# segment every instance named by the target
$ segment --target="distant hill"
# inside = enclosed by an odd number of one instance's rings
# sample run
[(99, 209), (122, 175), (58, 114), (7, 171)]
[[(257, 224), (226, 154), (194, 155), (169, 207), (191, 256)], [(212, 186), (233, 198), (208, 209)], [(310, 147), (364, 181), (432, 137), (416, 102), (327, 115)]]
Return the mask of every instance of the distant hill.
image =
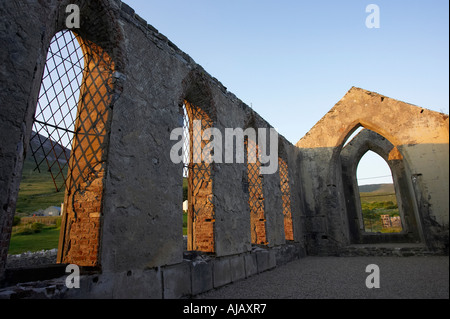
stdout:
[(363, 185), (359, 186), (359, 190), (360, 192), (369, 193), (393, 193), (395, 192), (393, 184), (371, 184), (369, 185)]
[(33, 131), (31, 136), (30, 143), (30, 147), (28, 148), (27, 157), (34, 161), (32, 154), (34, 152), (36, 158), (40, 160), (44, 159), (45, 155), (49, 161), (55, 161), (57, 157), (59, 161), (62, 165), (68, 161), (65, 160), (70, 158), (70, 150), (64, 147), (52, 140), (39, 134), (37, 134)]
[[(51, 162), (55, 160), (55, 153), (59, 155), (61, 166), (66, 163), (64, 152), (68, 159), (70, 156), (70, 150), (54, 142), (53, 141), (54, 151), (52, 151), (52, 141), (40, 134), (30, 141), (31, 147), (28, 148), (27, 155), (25, 159), (22, 174), (18, 199), (16, 206), (16, 213), (21, 213), (21, 215), (29, 215), (40, 210), (44, 210), (51, 206), (60, 206), (64, 199), (64, 190), (57, 192), (52, 176), (48, 170), (47, 164), (44, 158), (44, 153), (47, 154), (47, 159)], [(31, 150), (36, 151), (36, 158), (38, 162), (42, 162), (40, 165), (40, 173), (36, 168), (36, 163)], [(63, 180), (60, 176), (56, 181), (58, 186), (63, 184)], [(38, 138), (40, 138), (44, 147), (39, 147), (40, 144)], [(35, 131), (31, 136), (35, 136)]]
[(396, 204), (397, 202), (394, 186), (393, 184), (372, 184), (368, 185), (363, 185), (359, 186), (360, 195), (361, 199), (361, 202), (386, 202), (391, 201)]

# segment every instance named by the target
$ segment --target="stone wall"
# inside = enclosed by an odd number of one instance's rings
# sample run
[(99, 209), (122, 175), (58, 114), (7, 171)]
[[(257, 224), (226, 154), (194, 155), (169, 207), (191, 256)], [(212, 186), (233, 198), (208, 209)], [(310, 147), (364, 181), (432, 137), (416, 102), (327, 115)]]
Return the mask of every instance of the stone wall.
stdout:
[[(401, 188), (410, 194), (407, 214), (418, 222), (415, 234), (419, 234), (420, 238), (431, 250), (448, 250), (449, 204), (448, 200), (449, 126), (448, 115), (435, 112), (358, 88), (352, 88), (296, 145), (300, 148), (302, 155), (301, 167), (304, 186), (306, 224), (309, 252), (317, 254), (333, 252), (352, 242), (346, 201), (356, 199), (345, 195), (346, 187), (352, 183), (344, 182), (341, 159), (342, 149), (348, 137), (360, 126), (374, 132), (392, 144), (390, 151), (383, 155), (388, 163), (392, 162), (391, 168), (397, 167), (398, 184), (402, 184)], [(354, 154), (353, 160), (356, 165), (359, 160)], [(409, 200), (404, 200), (405, 206)]]
[[(106, 298), (169, 299), (188, 298), (259, 274), (304, 256), (304, 252), (301, 246), (297, 244), (289, 244), (271, 249), (254, 247), (249, 253), (217, 258), (213, 256), (202, 255), (197, 253), (186, 253), (182, 262), (177, 264), (151, 269), (137, 269), (124, 272), (104, 274), (82, 272), (80, 280), (80, 289), (67, 289), (65, 282), (66, 276), (53, 279), (42, 279), (38, 282), (26, 283), (19, 283), (0, 290), (0, 299), (37, 298), (41, 299), (78, 298)], [(65, 268), (52, 270), (56, 273), (63, 273)]]
[[(171, 161), (171, 150), (176, 142), (170, 139), (171, 132), (180, 126), (180, 109), (187, 103), (207, 115), (205, 127), (213, 127), (223, 134), (227, 128), (271, 128), (269, 123), (225, 88), (222, 84), (120, 0), (51, 0), (46, 2), (24, 1), (19, 2), (5, 1), (0, 3), (0, 41), (2, 65), (0, 69), (0, 281), (4, 271), (23, 162), (27, 151), (48, 47), (53, 36), (65, 28), (65, 8), (70, 2), (79, 5), (82, 20), (80, 29), (73, 30), (81, 43), (92, 43), (94, 60), (102, 59), (86, 69), (84, 78), (107, 72), (101, 81), (97, 76), (86, 82), (81, 92), (107, 92), (79, 102), (78, 111), (89, 110), (76, 125), (77, 137), (96, 135), (93, 139), (75, 139), (71, 162), (74, 169), (69, 179), (74, 187), (66, 192), (64, 221), (57, 261), (95, 267), (96, 273), (84, 276), (81, 290), (60, 292), (67, 297), (112, 297), (175, 298), (193, 295), (247, 277), (305, 255), (305, 250), (310, 254), (337, 254), (352, 242), (340, 156), (344, 141), (360, 124), (392, 142), (395, 155), (403, 160), (408, 187), (413, 194), (418, 237), (430, 249), (448, 249), (448, 116), (413, 106), (370, 92), (354, 88), (295, 146), (279, 135), (276, 162), (282, 168), (274, 173), (256, 177), (258, 208), (252, 209), (256, 202), (250, 200), (248, 164), (216, 162), (206, 165), (207, 178), (190, 181), (198, 187), (191, 194), (191, 216), (187, 253), (182, 234), (182, 190), (183, 164)], [(267, 150), (275, 142), (267, 138)], [(102, 115), (93, 115), (93, 107)]]
[[(280, 135), (276, 141), (284, 154), (275, 154), (276, 162), (282, 156), (289, 179), (283, 179), (284, 190), (290, 192), (290, 213), (285, 212), (280, 176), (277, 172), (260, 178), (259, 196), (264, 199), (263, 215), (258, 216), (259, 233), (264, 234), (264, 240), (252, 242), (252, 224), (246, 163), (211, 163), (207, 168), (209, 181), (203, 178), (191, 181), (199, 187), (193, 191), (193, 209), (189, 249), (208, 254), (213, 260), (204, 266), (186, 265), (182, 231), (182, 163), (174, 164), (169, 157), (175, 142), (170, 140), (171, 131), (180, 126), (180, 108), (187, 102), (208, 116), (208, 127), (213, 127), (224, 133), (226, 128), (271, 128), (270, 124), (226, 89), (222, 84), (122, 2), (113, 0), (69, 2), (79, 5), (82, 19), (81, 28), (72, 30), (81, 44), (89, 43), (84, 52), (90, 51), (78, 108), (79, 117), (75, 125), (75, 136), (65, 201), (65, 212), (57, 261), (93, 267), (101, 271), (95, 285), (89, 284), (83, 292), (86, 296), (120, 296), (119, 287), (126, 296), (141, 296), (148, 286), (157, 287), (151, 280), (170, 286), (155, 288), (161, 293), (149, 294), (159, 297), (179, 297), (185, 294), (184, 288), (168, 287), (185, 281), (188, 295), (198, 291), (197, 285), (211, 288), (258, 273), (276, 265), (273, 258), (266, 262), (264, 258), (279, 252), (279, 261), (300, 257), (303, 253), (301, 215), (302, 194), (295, 183), (299, 176), (298, 153), (295, 147)], [(2, 135), (1, 146), (1, 243), (0, 274), (3, 274), (23, 161), (29, 140), (47, 51), (52, 37), (65, 27), (65, 7), (69, 1), (42, 2), (21, 2), (20, 11), (14, 3), (4, 2), (0, 6), (3, 26), (1, 38), (5, 63), (0, 75), (2, 109), (0, 115)], [(206, 200), (214, 210), (201, 210)], [(31, 18), (36, 24), (35, 28), (28, 28), (27, 23)], [(209, 275), (213, 276), (212, 287), (208, 285)], [(255, 242), (263, 245), (260, 250), (254, 247)], [(295, 244), (295, 250), (286, 249)]]
[[(344, 187), (343, 191), (345, 199), (347, 218), (349, 226), (349, 238), (351, 243), (376, 243), (391, 242), (408, 242), (413, 243), (423, 241), (422, 229), (419, 222), (420, 218), (418, 209), (414, 204), (414, 194), (412, 191), (410, 177), (408, 177), (409, 167), (396, 147), (385, 138), (378, 134), (368, 129), (363, 129), (350, 141), (343, 148), (340, 155), (340, 161), (342, 169), (342, 180)], [(359, 191), (357, 179), (357, 168), (360, 160), (369, 149), (382, 157), (389, 166), (391, 172), (400, 216), (403, 222), (403, 230), (397, 234), (370, 236), (374, 234), (365, 233), (362, 209), (359, 197)]]

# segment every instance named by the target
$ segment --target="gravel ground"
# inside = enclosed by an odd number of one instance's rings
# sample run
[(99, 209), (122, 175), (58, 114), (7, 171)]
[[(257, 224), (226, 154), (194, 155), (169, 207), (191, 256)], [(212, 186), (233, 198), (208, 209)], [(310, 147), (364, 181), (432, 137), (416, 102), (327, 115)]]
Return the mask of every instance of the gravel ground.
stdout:
[[(449, 256), (428, 256), (426, 257), (307, 257), (277, 268), (201, 295), (197, 296), (198, 299), (417, 299), (449, 299)], [(374, 288), (370, 289), (366, 287), (366, 278), (371, 274), (366, 272), (366, 267), (369, 263), (378, 265), (380, 272), (380, 288)]]

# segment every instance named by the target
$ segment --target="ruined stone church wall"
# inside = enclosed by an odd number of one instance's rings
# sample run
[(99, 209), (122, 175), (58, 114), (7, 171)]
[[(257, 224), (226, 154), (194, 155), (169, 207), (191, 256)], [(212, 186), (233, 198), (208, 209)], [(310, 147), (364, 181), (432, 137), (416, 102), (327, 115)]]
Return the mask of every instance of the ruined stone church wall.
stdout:
[[(63, 248), (60, 253), (60, 261), (99, 267), (108, 280), (115, 278), (112, 274), (123, 274), (113, 285), (120, 285), (120, 280), (139, 281), (139, 274), (154, 274), (150, 270), (173, 266), (179, 275), (184, 266), (182, 227), (182, 163), (174, 164), (169, 156), (176, 141), (169, 140), (172, 130), (180, 126), (180, 108), (186, 100), (194, 104), (208, 114), (216, 128), (223, 134), (226, 128), (271, 128), (270, 124), (235, 96), (184, 52), (140, 17), (126, 4), (116, 0), (92, 1), (55, 1), (44, 2), (2, 2), (0, 9), (2, 19), (1, 40), (3, 65), (0, 71), (1, 99), (0, 121), (1, 139), (1, 156), (0, 220), (1, 238), (0, 275), (4, 268), (24, 157), (26, 153), (49, 43), (55, 33), (65, 28), (66, 7), (70, 2), (80, 6), (81, 27), (73, 31), (82, 39), (94, 43), (109, 56), (114, 66), (107, 85), (110, 95), (108, 116), (105, 122), (107, 134), (101, 142), (100, 170), (82, 192), (67, 202), (77, 208), (67, 217), (72, 226), (63, 239)], [(248, 275), (255, 273), (250, 266), (267, 254), (254, 253), (250, 233), (250, 215), (245, 163), (212, 163), (211, 168), (212, 181), (211, 186), (214, 206), (213, 231), (213, 256), (241, 268), (248, 259)], [(287, 243), (285, 237), (283, 207), (278, 170), (263, 177), (267, 242), (266, 249), (276, 249), (277, 253), (270, 253), (270, 266), (274, 266), (275, 259), (285, 260), (302, 254), (302, 194), (299, 181), (298, 150), (280, 135), (277, 141), (283, 147), (283, 160), (287, 163), (291, 195), (291, 212), (294, 244), (296, 248), (284, 257), (279, 248)], [(94, 290), (106, 289), (109, 284), (100, 279)], [(161, 285), (159, 269), (154, 276)], [(258, 265), (261, 272), (268, 265)], [(83, 252), (83, 247), (90, 247), (88, 253)]]
[(448, 203), (449, 123), (448, 115), (435, 112), (358, 88), (353, 87), (297, 144), (302, 155), (301, 166), (305, 188), (305, 209), (308, 244), (311, 253), (338, 253), (340, 247), (351, 244), (348, 228), (347, 216), (340, 158), (342, 147), (353, 131), (362, 126), (379, 134), (393, 144), (394, 148), (388, 158), (401, 160), (406, 168), (406, 177), (417, 214), (416, 218), (422, 237), (421, 241), (430, 249), (448, 251), (448, 233), (449, 207)]

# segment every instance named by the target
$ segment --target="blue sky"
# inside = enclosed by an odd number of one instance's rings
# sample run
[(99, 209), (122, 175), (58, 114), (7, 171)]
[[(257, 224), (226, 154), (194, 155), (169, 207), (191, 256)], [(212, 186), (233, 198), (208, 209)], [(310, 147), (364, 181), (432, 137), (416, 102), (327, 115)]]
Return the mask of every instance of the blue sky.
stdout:
[[(345, 0), (341, 1), (321, 0), (311, 1), (289, 0), (189, 0), (124, 0), (142, 17), (166, 36), (245, 103), (252, 107), (285, 137), (294, 144), (341, 99), (352, 86), (356, 86), (439, 112), (449, 113), (449, 2), (445, 0), (420, 1), (416, 0)], [(366, 6), (373, 3), (380, 7), (380, 28), (367, 29), (365, 22), (367, 17)], [(364, 177), (387, 175), (371, 170)]]

